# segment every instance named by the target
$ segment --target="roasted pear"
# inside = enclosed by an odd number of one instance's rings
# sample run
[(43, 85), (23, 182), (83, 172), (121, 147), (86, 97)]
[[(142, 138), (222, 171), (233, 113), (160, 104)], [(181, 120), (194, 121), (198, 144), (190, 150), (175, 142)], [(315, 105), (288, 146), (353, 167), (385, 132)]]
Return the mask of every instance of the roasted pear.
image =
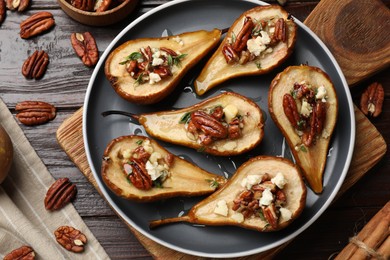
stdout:
[(193, 148), (203, 152), (215, 155), (226, 156), (237, 155), (250, 150), (260, 143), (264, 135), (263, 126), (263, 115), (258, 105), (251, 100), (236, 93), (230, 92), (226, 92), (189, 107), (173, 111), (164, 111), (153, 113), (139, 115), (138, 120), (144, 127), (147, 133), (153, 137), (164, 141)]
[(8, 134), (2, 126), (0, 124), (0, 184), (2, 183), (7, 176), (10, 170), (12, 164), (13, 158), (13, 147), (12, 142)]
[(175, 87), (190, 68), (192, 67), (220, 42), (221, 31), (215, 29), (209, 32), (203, 30), (185, 33), (174, 36), (155, 38), (147, 38), (131, 40), (121, 45), (111, 52), (106, 61), (105, 66), (105, 73), (107, 78), (117, 93), (125, 99), (131, 102), (141, 104), (150, 104), (155, 103), (161, 100), (171, 93)]
[(260, 156), (251, 159), (238, 168), (235, 174), (225, 185), (225, 186), (191, 208), (187, 215), (168, 219), (157, 220), (150, 222), (150, 228), (154, 228), (163, 224), (179, 222), (187, 222), (199, 224), (220, 226), (223, 225), (229, 225), (238, 226), (249, 229), (253, 229), (262, 232), (275, 231), (286, 227), (295, 219), (299, 216), (305, 206), (306, 198), (306, 189), (298, 167), (288, 160), (280, 157)]
[(301, 168), (306, 179), (313, 191), (317, 193), (321, 193), (323, 189), (323, 174), (326, 163), (329, 143), (336, 123), (338, 112), (338, 103), (336, 91), (328, 75), (319, 68), (301, 65), (303, 66), (292, 66), (287, 68), (273, 79), (270, 88), (268, 102), (270, 115), (285, 137), (297, 163)]
[(154, 201), (177, 196), (195, 196), (209, 194), (215, 191), (218, 187), (226, 182), (226, 179), (221, 176), (209, 173), (194, 165), (170, 153), (155, 142), (147, 137), (133, 135), (119, 137), (111, 141), (108, 145), (104, 153), (101, 172), (104, 181), (109, 188), (117, 195), (130, 200), (144, 202)]
[(293, 20), (286, 11), (279, 6), (270, 5), (256, 7), (245, 12), (236, 20), (230, 28), (226, 36), (219, 47), (207, 63), (198, 77), (195, 81), (195, 90), (198, 95), (203, 95), (206, 91), (227, 80), (237, 77), (249, 75), (260, 75), (268, 72), (282, 63), (291, 53), (295, 44), (297, 27)]

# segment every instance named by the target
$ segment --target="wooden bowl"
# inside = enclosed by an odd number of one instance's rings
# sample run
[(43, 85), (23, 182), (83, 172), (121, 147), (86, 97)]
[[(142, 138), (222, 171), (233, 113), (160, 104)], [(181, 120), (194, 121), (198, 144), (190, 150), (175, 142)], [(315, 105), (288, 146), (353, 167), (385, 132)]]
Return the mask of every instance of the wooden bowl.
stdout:
[(64, 12), (73, 19), (81, 23), (86, 25), (97, 26), (104, 26), (113, 24), (121, 20), (131, 13), (137, 4), (138, 0), (126, 0), (122, 3), (114, 8), (108, 10), (103, 12), (93, 12), (83, 11), (78, 9), (71, 5), (68, 1), (64, 0), (57, 0), (57, 1)]

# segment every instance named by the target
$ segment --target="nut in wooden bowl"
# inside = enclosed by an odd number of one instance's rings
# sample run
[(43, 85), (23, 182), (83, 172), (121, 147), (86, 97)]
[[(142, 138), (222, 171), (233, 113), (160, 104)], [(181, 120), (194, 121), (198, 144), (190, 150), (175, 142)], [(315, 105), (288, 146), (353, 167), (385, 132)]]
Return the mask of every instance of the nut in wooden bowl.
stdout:
[[(73, 19), (81, 23), (86, 25), (97, 26), (105, 26), (113, 24), (123, 19), (133, 11), (139, 0), (112, 0), (108, 1), (104, 0), (57, 0), (57, 1), (64, 12)], [(112, 3), (107, 7), (101, 6), (107, 2)]]

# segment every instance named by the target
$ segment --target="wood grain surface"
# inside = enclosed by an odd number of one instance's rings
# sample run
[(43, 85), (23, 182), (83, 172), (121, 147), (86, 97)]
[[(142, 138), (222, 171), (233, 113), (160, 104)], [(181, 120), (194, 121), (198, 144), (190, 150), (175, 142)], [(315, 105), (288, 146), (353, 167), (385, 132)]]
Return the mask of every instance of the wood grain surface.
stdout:
[[(74, 32), (90, 31), (95, 36), (101, 54), (116, 35), (131, 21), (145, 12), (167, 1), (163, 0), (140, 0), (133, 14), (115, 26), (97, 28), (78, 24), (63, 13), (55, 0), (33, 0), (31, 5), (25, 13), (7, 12), (7, 16), (0, 28), (0, 96), (14, 114), (15, 103), (26, 100), (39, 100), (53, 103), (58, 108), (58, 114), (55, 120), (45, 125), (34, 127), (21, 126), (32, 145), (55, 178), (68, 177), (78, 186), (78, 195), (74, 204), (79, 213), (103, 246), (112, 259), (150, 259), (151, 255), (116, 215), (57, 143), (56, 132), (65, 119), (70, 117), (82, 106), (88, 82), (93, 70), (82, 65), (70, 45), (69, 35)], [(384, 158), (360, 180), (337, 200), (313, 225), (290, 243), (276, 258), (281, 259), (326, 259), (332, 254), (341, 250), (348, 242), (348, 238), (358, 232), (371, 217), (386, 204), (390, 197), (390, 155), (387, 150)], [(382, 115), (375, 119), (370, 119), (385, 139), (386, 143), (390, 143), (390, 87), (389, 68), (368, 78), (351, 89), (356, 104), (358, 104), (362, 90), (373, 81), (381, 82), (385, 89), (385, 99)], [(19, 36), (19, 23), (29, 15), (43, 9), (52, 12), (56, 20), (56, 26), (47, 33), (29, 40), (22, 40)], [(50, 64), (44, 77), (40, 80), (27, 80), (19, 73), (24, 60), (36, 49), (45, 49), (50, 57)], [(285, 8), (298, 19), (303, 21), (320, 1), (289, 0)], [(389, 8), (390, 0), (383, 0), (384, 4)]]

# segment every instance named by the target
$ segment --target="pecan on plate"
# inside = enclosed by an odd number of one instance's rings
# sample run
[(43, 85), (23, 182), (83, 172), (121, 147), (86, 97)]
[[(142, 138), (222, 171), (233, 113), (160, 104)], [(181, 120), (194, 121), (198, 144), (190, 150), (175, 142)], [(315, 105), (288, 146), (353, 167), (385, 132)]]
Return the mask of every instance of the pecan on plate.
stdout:
[(62, 246), (69, 251), (76, 252), (74, 253), (79, 253), (84, 251), (84, 246), (87, 242), (87, 239), (85, 235), (78, 230), (70, 226), (60, 226), (54, 233), (55, 236), (58, 243)]
[(41, 11), (29, 17), (20, 24), (20, 34), (21, 38), (26, 39), (42, 33), (50, 29), (55, 23), (53, 16), (50, 12), (42, 11)]
[(216, 119), (208, 114), (202, 111), (196, 111), (192, 113), (191, 114), (191, 120), (197, 129), (198, 129), (205, 133), (206, 135), (217, 138), (225, 138), (228, 134), (227, 128), (223, 126), (221, 122), (220, 122)]
[(29, 5), (30, 1), (31, 0), (6, 0), (7, 8), (10, 10), (17, 10), (18, 12), (22, 12), (26, 10)]
[(251, 18), (249, 17), (245, 17), (244, 24), (242, 28), (238, 34), (236, 38), (234, 43), (233, 43), (232, 47), (236, 52), (240, 52), (246, 48), (247, 42), (251, 36), (253, 28), (254, 28), (254, 24)]
[(360, 106), (363, 113), (370, 116), (375, 117), (379, 116), (379, 115), (382, 111), (382, 107), (384, 99), (384, 90), (381, 84), (377, 82), (375, 82), (370, 85), (369, 86), (362, 95), (361, 97)]
[(283, 42), (284, 42), (287, 40), (286, 23), (284, 19), (282, 18), (280, 18), (276, 21), (275, 26), (275, 30), (273, 36), (272, 34), (271, 44), (274, 44), (280, 41)]
[(103, 12), (108, 10), (112, 2), (112, 0), (97, 0), (95, 3), (94, 10), (97, 12)]
[(16, 116), (20, 122), (24, 124), (29, 126), (43, 124), (55, 118), (56, 114), (56, 110), (54, 106), (48, 103), (39, 101), (24, 101), (17, 104), (15, 108), (17, 112)]
[(298, 123), (300, 119), (300, 117), (295, 100), (294, 99), (290, 94), (285, 94), (283, 97), (283, 106), (284, 112), (290, 122), (294, 127), (298, 127)]
[(75, 198), (77, 192), (77, 188), (75, 184), (74, 184), (67, 178), (60, 178), (53, 183), (48, 190), (46, 194), (46, 196), (44, 200), (45, 208), (48, 210), (57, 210), (63, 208), (64, 206)]
[(136, 159), (132, 159), (131, 164), (132, 169), (132, 173), (128, 175), (128, 178), (135, 187), (142, 190), (149, 190), (152, 188), (153, 182), (144, 165), (141, 161)]
[(39, 51), (36, 50), (32, 55), (27, 58), (23, 64), (22, 69), (22, 73), (25, 78), (30, 79), (41, 79), (45, 72), (49, 62), (49, 58), (48, 54), (44, 51), (43, 50)]
[(0, 26), (5, 19), (6, 15), (6, 7), (5, 0), (0, 0)]
[(35, 258), (35, 253), (33, 249), (31, 247), (27, 246), (21, 246), (21, 247), (14, 250), (7, 254), (3, 259), (4, 260), (15, 260), (19, 259), (28, 260), (34, 260)]
[(222, 49), (222, 52), (224, 56), (227, 63), (230, 64), (231, 64), (238, 61), (239, 59), (239, 57), (236, 52), (232, 47), (231, 44), (225, 44)]
[(276, 213), (276, 208), (274, 204), (272, 204), (268, 206), (262, 206), (261, 209), (262, 207), (263, 214), (268, 223), (272, 226), (272, 228), (276, 229), (278, 226), (278, 217), (279, 219), (277, 212)]
[(85, 33), (73, 33), (71, 36), (71, 43), (73, 48), (76, 53), (81, 59), (84, 65), (90, 67), (94, 66), (97, 62), (99, 58), (98, 49), (95, 40), (92, 35), (88, 32), (83, 32)]

